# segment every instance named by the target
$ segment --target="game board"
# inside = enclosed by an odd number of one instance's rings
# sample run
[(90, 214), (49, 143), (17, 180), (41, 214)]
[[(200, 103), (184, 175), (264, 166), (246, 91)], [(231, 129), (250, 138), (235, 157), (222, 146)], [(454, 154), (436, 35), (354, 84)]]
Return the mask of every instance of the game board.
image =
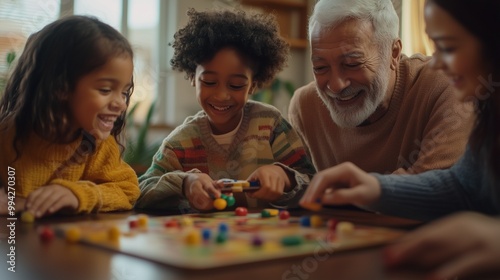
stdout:
[[(130, 228), (131, 222), (138, 216), (123, 220), (89, 221), (58, 225), (55, 232), (62, 237), (68, 230), (78, 228), (80, 233), (78, 242), (112, 250), (169, 265), (186, 269), (204, 269), (283, 258), (319, 254), (334, 254), (338, 252), (383, 244), (395, 239), (403, 233), (393, 229), (361, 226), (355, 225), (354, 230), (348, 236), (341, 236), (324, 225), (320, 227), (304, 227), (300, 225), (298, 217), (291, 217), (285, 221), (281, 220), (277, 217), (262, 218), (260, 213), (251, 213), (244, 217), (236, 216), (234, 212), (218, 212), (207, 214), (192, 214), (180, 216), (150, 217), (142, 216), (143, 225), (136, 228)], [(203, 242), (186, 242), (188, 235), (201, 230), (212, 232), (212, 237), (205, 236)], [(227, 240), (223, 242), (215, 242), (216, 234), (221, 223), (227, 225)], [(287, 237), (298, 237), (302, 242), (285, 245), (283, 240)], [(110, 241), (109, 228), (119, 228), (119, 235)], [(261, 242), (254, 243), (257, 235)], [(171, 226), (172, 222), (179, 226)]]

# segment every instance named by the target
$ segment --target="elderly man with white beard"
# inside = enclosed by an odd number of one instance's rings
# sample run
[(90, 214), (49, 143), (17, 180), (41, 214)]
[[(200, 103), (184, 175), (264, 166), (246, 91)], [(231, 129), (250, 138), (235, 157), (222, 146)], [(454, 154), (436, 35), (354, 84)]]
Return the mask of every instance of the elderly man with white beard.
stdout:
[(383, 173), (419, 173), (433, 169), (441, 169), (449, 167), (462, 155), (473, 124), (472, 103), (464, 105), (454, 95), (445, 76), (431, 69), (430, 58), (419, 54), (409, 57), (401, 54), (402, 44), (398, 36), (399, 20), (390, 0), (319, 0), (309, 21), (309, 37), (315, 81), (298, 89), (291, 100), (289, 111), (289, 120), (301, 137), (316, 168), (320, 171), (346, 161), (352, 162), (365, 171)]

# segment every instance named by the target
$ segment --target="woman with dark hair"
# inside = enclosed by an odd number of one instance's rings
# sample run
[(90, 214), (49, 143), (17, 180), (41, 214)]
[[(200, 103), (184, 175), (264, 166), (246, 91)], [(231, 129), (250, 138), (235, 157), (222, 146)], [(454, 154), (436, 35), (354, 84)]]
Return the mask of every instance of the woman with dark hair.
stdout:
[(431, 220), (460, 211), (475, 211), (466, 213), (460, 213), (435, 222), (406, 236), (402, 241), (386, 250), (386, 261), (389, 266), (408, 264), (434, 269), (430, 279), (446, 279), (458, 276), (475, 276), (485, 273), (500, 273), (500, 220), (483, 214), (496, 215), (500, 214), (500, 125), (500, 35), (500, 21), (496, 18), (500, 12), (500, 1), (488, 0), (428, 0), (425, 7), (426, 32), (436, 45), (433, 61), (434, 68), (443, 71), (448, 77), (460, 100), (473, 100), (476, 104), (477, 123), (470, 137), (468, 147), (462, 158), (451, 169), (431, 171), (417, 175), (383, 175), (366, 173), (350, 163), (345, 163), (318, 173), (313, 179), (301, 202), (304, 207), (316, 203), (319, 197), (324, 204), (337, 204), (352, 203), (369, 210), (421, 220)]

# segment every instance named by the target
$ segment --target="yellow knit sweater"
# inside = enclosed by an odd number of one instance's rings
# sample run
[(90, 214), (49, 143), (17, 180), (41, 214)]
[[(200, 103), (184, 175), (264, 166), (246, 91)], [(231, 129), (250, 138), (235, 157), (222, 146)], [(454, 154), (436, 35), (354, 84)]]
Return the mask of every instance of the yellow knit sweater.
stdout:
[[(106, 140), (97, 142), (96, 151), (90, 155), (82, 155), (81, 151), (90, 145), (85, 145), (88, 141), (82, 142), (83, 136), (72, 143), (61, 145), (48, 142), (33, 133), (27, 144), (23, 146), (21, 157), (14, 162), (16, 156), (12, 143), (14, 133), (12, 129), (0, 137), (0, 185), (4, 187), (11, 186), (15, 180), (15, 198), (25, 198), (33, 191), (46, 185), (57, 184), (70, 189), (75, 195), (79, 202), (77, 213), (84, 213), (120, 210), (127, 210), (132, 208), (140, 193), (136, 173), (120, 157), (119, 149), (114, 137), (110, 136)], [(15, 174), (7, 172), (14, 169)]]

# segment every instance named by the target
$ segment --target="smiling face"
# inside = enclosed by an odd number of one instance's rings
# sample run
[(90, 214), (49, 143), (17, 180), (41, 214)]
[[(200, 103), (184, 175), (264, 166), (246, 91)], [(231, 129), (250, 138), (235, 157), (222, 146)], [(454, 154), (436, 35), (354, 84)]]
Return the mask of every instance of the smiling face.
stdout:
[(319, 95), (328, 108), (333, 119), (339, 126), (348, 127), (356, 127), (371, 116), (383, 102), (389, 102), (390, 96), (387, 92), (390, 85), (394, 83), (395, 75), (390, 71), (391, 64), (396, 65), (397, 58), (391, 60), (390, 51), (386, 57), (381, 57), (380, 48), (375, 43), (373, 27), (369, 22), (352, 19), (343, 22), (332, 28), (323, 28), (317, 24), (312, 27), (311, 40), (313, 70)]
[(255, 88), (253, 81), (253, 72), (248, 65), (247, 60), (242, 57), (234, 48), (224, 48), (217, 52), (213, 59), (197, 66), (193, 82), (196, 89), (197, 99), (199, 103), (207, 115), (213, 134), (225, 134), (235, 129), (239, 123), (243, 113), (243, 108), (252, 92)]
[(432, 64), (435, 69), (441, 70), (448, 76), (450, 84), (456, 89), (460, 100), (464, 100), (468, 97), (482, 94), (486, 89), (480, 82), (480, 76), (487, 80), (487, 72), (481, 56), (482, 51), (480, 41), (469, 32), (448, 13), (437, 5), (431, 2), (427, 2), (425, 9), (426, 32), (435, 44), (436, 50), (433, 55)]
[(80, 78), (77, 83), (74, 92), (70, 98), (70, 103), (75, 131), (79, 129), (83, 129), (98, 139), (103, 140), (109, 136), (114, 126), (114, 123), (127, 108), (126, 102), (131, 84), (132, 78), (133, 64), (130, 56), (118, 56), (109, 59), (106, 64)]

